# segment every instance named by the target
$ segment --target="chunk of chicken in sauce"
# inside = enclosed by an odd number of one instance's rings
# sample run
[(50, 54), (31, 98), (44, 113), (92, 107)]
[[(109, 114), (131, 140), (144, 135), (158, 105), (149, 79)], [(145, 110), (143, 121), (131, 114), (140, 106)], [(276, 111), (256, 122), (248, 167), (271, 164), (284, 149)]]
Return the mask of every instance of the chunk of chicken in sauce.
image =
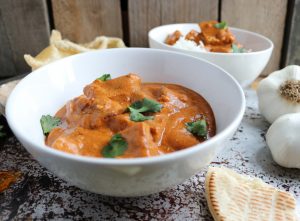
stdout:
[[(122, 158), (147, 157), (161, 155), (183, 149), (195, 145), (205, 140), (195, 136), (186, 129), (185, 123), (201, 119), (205, 119), (208, 126), (208, 137), (215, 136), (216, 127), (213, 112), (209, 104), (202, 96), (191, 90), (178, 85), (157, 83), (141, 83), (141, 79), (136, 74), (130, 74), (107, 81), (96, 80), (84, 88), (84, 94), (70, 101), (56, 113), (56, 117), (61, 118), (62, 124), (52, 130), (46, 139), (46, 144), (56, 149), (67, 152), (80, 155), (99, 157), (103, 157), (101, 153), (104, 146), (106, 146), (114, 134), (119, 133), (126, 141), (128, 145), (127, 149), (122, 156), (116, 158)], [(131, 121), (127, 109), (132, 103), (143, 99), (144, 98), (152, 99), (164, 105), (160, 112), (153, 113), (154, 119), (141, 122), (137, 122)]]
[(232, 45), (235, 41), (235, 39), (234, 35), (230, 32), (228, 28), (216, 28), (215, 25), (219, 22), (215, 21), (208, 21), (206, 22), (201, 22), (199, 25), (201, 30), (200, 37), (204, 44), (206, 48), (213, 52), (223, 52), (227, 53), (232, 51)]
[[(235, 38), (234, 36), (227, 27), (223, 28), (217, 28), (215, 25), (219, 23), (216, 21), (207, 21), (199, 23), (199, 26), (201, 31), (200, 33), (195, 30), (191, 30), (190, 32), (185, 35), (185, 39), (188, 40), (193, 41), (198, 45), (202, 42), (207, 50), (213, 52), (219, 52), (228, 53), (232, 52), (232, 44), (234, 43), (241, 47), (241, 45), (237, 43)], [(170, 45), (174, 45), (179, 39), (179, 38), (184, 35), (178, 30), (177, 30), (172, 34), (168, 35), (168, 36), (165, 41), (166, 44)]]
[(175, 32), (169, 35), (168, 36), (166, 40), (166, 43), (169, 45), (174, 45), (179, 39), (182, 35), (180, 31), (176, 30)]

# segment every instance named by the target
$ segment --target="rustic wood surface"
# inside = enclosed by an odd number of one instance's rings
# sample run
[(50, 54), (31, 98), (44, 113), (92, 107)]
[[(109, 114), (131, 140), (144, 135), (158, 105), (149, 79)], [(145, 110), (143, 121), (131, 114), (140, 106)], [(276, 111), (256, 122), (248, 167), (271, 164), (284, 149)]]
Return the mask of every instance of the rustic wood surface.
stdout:
[(167, 0), (128, 0), (129, 29), (129, 38), (130, 46), (148, 46), (148, 31), (154, 27), (159, 25), (172, 23), (197, 22), (204, 20), (217, 19), (218, 17), (218, 0), (175, 0), (171, 1)]
[(54, 24), (55, 28), (62, 32), (63, 37), (71, 40), (77, 42), (82, 43), (93, 40), (97, 36), (102, 35), (118, 37), (122, 37), (122, 22), (120, 1), (118, 0), (52, 0), (53, 15), (54, 19)]
[(49, 34), (49, 26), (46, 2), (45, 0), (0, 0), (0, 65), (1, 63), (0, 72), (0, 77), (6, 77), (18, 75), (30, 70), (29, 66), (25, 62), (23, 56), (26, 53), (35, 55), (39, 52), (48, 44)]
[(267, 75), (273, 71), (278, 69), (280, 64), (281, 52), (282, 48), (284, 31), (286, 14), (287, 8), (287, 4), (288, 0), (250, 0), (222, 0), (221, 15), (221, 19), (227, 22), (231, 26), (245, 29), (259, 33), (269, 38), (273, 41), (274, 45), (274, 50), (268, 65), (263, 72), (263, 75)]
[(288, 42), (288, 47), (287, 54), (286, 58), (285, 65), (296, 64), (296, 65), (300, 65), (300, 0), (295, 0), (295, 4), (293, 10), (293, 14), (291, 24), (291, 28), (289, 37)]

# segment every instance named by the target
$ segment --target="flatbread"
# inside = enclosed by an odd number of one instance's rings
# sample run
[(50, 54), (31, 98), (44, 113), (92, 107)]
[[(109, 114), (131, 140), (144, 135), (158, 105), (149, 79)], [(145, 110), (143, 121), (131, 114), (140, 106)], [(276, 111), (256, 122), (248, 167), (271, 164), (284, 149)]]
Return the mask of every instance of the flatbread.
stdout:
[(122, 48), (126, 47), (123, 41), (119, 38), (102, 36), (96, 37), (93, 41), (83, 44), (78, 44), (70, 41), (66, 39), (62, 39), (61, 33), (57, 30), (53, 30), (50, 37), (49, 41), (50, 45), (43, 50), (35, 57), (25, 53), (24, 58), (28, 65), (34, 70), (47, 64), (65, 57), (80, 53), (96, 50), (111, 48)]
[(14, 88), (19, 82), (21, 80), (14, 80), (7, 83), (1, 85), (0, 88), (0, 113), (5, 116), (5, 108), (7, 99), (9, 95)]
[(289, 193), (278, 189), (265, 183), (261, 180), (257, 178), (251, 178), (247, 176), (239, 174), (227, 168), (210, 167), (206, 176), (205, 186), (207, 202), (208, 202), (209, 209), (215, 221), (297, 221), (296, 208), (296, 202), (293, 196)]

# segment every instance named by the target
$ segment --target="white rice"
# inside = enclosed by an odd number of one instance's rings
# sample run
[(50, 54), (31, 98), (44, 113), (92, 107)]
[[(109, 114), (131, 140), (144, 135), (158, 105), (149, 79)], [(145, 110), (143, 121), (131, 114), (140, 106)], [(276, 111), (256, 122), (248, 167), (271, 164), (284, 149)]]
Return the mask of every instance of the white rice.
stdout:
[(202, 41), (201, 40), (198, 46), (194, 41), (188, 40), (187, 41), (184, 37), (180, 37), (177, 41), (173, 46), (173, 47), (181, 49), (184, 49), (192, 51), (204, 52), (208, 52), (208, 51), (205, 47)]

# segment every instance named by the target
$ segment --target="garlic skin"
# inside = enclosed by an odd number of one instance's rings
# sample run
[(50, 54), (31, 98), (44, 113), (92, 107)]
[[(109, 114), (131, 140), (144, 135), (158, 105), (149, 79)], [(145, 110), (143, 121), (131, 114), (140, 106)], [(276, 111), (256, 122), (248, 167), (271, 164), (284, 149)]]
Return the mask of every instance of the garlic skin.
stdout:
[(273, 73), (259, 83), (257, 90), (259, 105), (260, 113), (266, 118), (268, 122), (272, 123), (279, 117), (285, 114), (292, 113), (300, 112), (300, 66), (295, 65), (291, 65), (281, 70), (273, 72)]
[(296, 168), (300, 169), (300, 113), (295, 113), (291, 114), (287, 114), (280, 117), (272, 124), (268, 131), (266, 135), (266, 140), (269, 147), (271, 151), (274, 161), (280, 165), (284, 167), (291, 168)]

